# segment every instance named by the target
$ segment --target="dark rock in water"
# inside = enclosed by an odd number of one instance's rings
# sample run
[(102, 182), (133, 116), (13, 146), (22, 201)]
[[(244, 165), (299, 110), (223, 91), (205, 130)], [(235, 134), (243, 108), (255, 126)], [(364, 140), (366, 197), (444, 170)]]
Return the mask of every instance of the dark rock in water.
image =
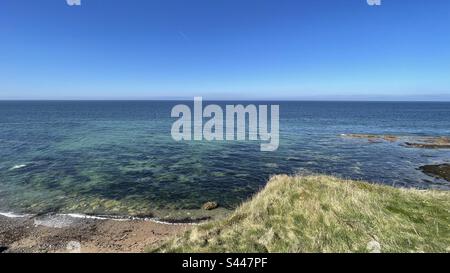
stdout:
[(450, 181), (450, 164), (442, 164), (440, 165), (426, 165), (419, 168), (422, 171), (426, 174), (432, 176), (439, 178), (446, 179), (444, 180)]
[(206, 202), (206, 203), (202, 205), (202, 209), (205, 210), (212, 210), (217, 208), (218, 207), (218, 203), (214, 202)]

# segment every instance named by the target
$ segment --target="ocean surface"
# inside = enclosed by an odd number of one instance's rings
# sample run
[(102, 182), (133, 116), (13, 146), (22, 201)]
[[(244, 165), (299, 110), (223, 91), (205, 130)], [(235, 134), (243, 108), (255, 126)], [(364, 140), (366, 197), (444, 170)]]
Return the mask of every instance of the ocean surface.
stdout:
[(450, 136), (450, 103), (382, 102), (204, 102), (204, 106), (209, 103), (228, 104), (280, 104), (280, 146), (276, 152), (260, 152), (260, 141), (174, 142), (170, 132), (172, 124), (176, 119), (170, 117), (172, 107), (178, 103), (189, 104), (193, 102), (157, 101), (1, 101), (0, 106), (0, 212), (31, 213), (80, 213), (110, 215), (170, 215), (175, 211), (195, 211), (206, 201), (217, 201), (223, 208), (232, 209), (263, 187), (271, 174), (320, 173), (403, 187), (450, 189), (450, 183), (424, 174), (417, 168), (422, 165), (450, 162), (450, 150), (441, 150), (406, 148), (398, 143), (370, 143), (364, 139), (345, 138), (342, 134), (356, 133), (369, 134), (390, 134), (408, 136)]

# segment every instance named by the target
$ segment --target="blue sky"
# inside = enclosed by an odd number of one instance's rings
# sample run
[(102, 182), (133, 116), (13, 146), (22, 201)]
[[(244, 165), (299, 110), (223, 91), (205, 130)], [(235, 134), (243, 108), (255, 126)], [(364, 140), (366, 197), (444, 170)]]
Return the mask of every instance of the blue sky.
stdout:
[(172, 99), (203, 96), (207, 99), (325, 99), (376, 100), (450, 100), (450, 0), (383, 0), (380, 7), (367, 6), (366, 0), (272, 0), (163, 0), (159, 1), (139, 0), (82, 0), (82, 6), (68, 6), (64, 0), (3, 0), (0, 7), (0, 99)]

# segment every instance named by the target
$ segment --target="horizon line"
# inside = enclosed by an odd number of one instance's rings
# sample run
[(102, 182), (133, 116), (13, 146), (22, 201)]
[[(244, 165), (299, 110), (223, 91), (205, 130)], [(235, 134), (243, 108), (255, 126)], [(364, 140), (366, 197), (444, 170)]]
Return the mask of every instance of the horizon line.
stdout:
[[(357, 99), (351, 100), (353, 99), (265, 99), (261, 98), (249, 99), (207, 99), (203, 98), (203, 101), (221, 101), (225, 102), (242, 101), (268, 101), (291, 102), (418, 102), (445, 103), (450, 102), (450, 100), (393, 100)], [(193, 101), (193, 99), (179, 98), (155, 98), (151, 99), (0, 99), (0, 102), (42, 102), (49, 101), (60, 102), (80, 102), (84, 101), (88, 102), (101, 101), (107, 102), (118, 101), (131, 101), (135, 102), (140, 101), (144, 102), (147, 101)]]

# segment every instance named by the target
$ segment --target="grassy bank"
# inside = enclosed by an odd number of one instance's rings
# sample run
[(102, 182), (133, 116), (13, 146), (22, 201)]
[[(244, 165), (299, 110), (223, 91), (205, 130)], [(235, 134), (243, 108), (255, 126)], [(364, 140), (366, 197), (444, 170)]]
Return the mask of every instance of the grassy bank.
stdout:
[(173, 238), (158, 248), (150, 251), (161, 252), (372, 252), (450, 252), (450, 192), (424, 191), (396, 188), (340, 179), (328, 176), (274, 176), (263, 190), (241, 206), (226, 219), (204, 224), (187, 231), (184, 235)]

